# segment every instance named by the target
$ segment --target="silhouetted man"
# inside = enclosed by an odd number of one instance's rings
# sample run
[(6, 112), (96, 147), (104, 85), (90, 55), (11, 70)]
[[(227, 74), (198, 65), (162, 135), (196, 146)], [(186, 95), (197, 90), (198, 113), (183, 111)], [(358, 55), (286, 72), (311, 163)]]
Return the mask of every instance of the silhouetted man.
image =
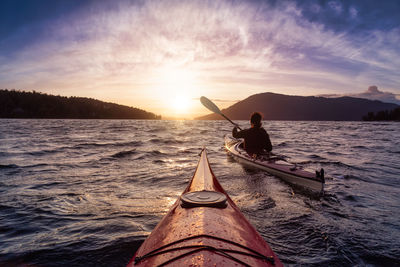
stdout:
[(251, 116), (250, 122), (251, 124), (251, 128), (243, 130), (238, 132), (237, 127), (234, 127), (232, 131), (232, 136), (235, 138), (244, 138), (244, 148), (249, 155), (253, 156), (254, 154), (258, 155), (263, 154), (264, 150), (268, 152), (272, 151), (272, 145), (269, 136), (267, 132), (261, 125), (262, 115), (258, 112), (254, 112)]

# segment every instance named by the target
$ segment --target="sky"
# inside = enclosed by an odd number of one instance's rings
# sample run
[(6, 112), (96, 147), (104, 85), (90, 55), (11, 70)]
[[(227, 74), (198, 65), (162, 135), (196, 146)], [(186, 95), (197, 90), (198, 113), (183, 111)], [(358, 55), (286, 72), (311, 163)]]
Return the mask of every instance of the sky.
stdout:
[(140, 108), (159, 114), (166, 118), (189, 118), (210, 113), (199, 103), (199, 97), (203, 95), (215, 101), (222, 109), (255, 93), (270, 92), (291, 95), (356, 96), (400, 104), (400, 0), (373, 1), (369, 0), (293, 1), (278, 0), (264, 1), (193, 0), (189, 1), (161, 0), (136, 1), (122, 0), (108, 1), (104, 0), (1, 0), (0, 5), (0, 88), (42, 92), (55, 95), (88, 97)]

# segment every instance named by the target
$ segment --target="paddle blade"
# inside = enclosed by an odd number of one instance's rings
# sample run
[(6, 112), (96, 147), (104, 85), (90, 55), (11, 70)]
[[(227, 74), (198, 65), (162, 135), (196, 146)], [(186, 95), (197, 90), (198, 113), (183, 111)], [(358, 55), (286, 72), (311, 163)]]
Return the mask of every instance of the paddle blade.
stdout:
[(212, 101), (207, 98), (203, 96), (200, 97), (200, 102), (208, 109), (213, 112), (218, 114), (222, 114), (220, 110)]

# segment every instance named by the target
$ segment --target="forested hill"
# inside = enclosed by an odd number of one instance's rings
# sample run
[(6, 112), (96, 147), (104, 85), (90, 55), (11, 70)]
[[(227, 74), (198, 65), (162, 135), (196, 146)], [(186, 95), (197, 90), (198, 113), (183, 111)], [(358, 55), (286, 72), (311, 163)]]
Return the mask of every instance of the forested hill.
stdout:
[(50, 95), (36, 92), (28, 92), (12, 90), (0, 90), (0, 118), (55, 118), (78, 119), (161, 119), (161, 117), (149, 112), (140, 109), (101, 101), (89, 98), (77, 97), (66, 97)]
[(367, 115), (363, 116), (363, 120), (366, 121), (400, 121), (400, 107), (397, 108), (392, 110), (384, 110), (377, 112), (369, 112)]
[[(257, 111), (262, 112), (265, 120), (316, 120), (329, 121), (333, 120), (346, 121), (358, 121), (362, 120), (364, 116), (370, 112), (378, 112), (384, 110), (392, 110), (400, 106), (396, 104), (386, 103), (380, 101), (349, 97), (330, 98), (309, 96), (310, 97), (298, 96), (294, 96), (270, 93), (261, 93), (249, 97), (223, 110), (223, 113), (232, 119), (239, 120), (248, 120), (252, 112)], [(196, 119), (211, 120), (222, 119), (220, 115), (210, 114)]]

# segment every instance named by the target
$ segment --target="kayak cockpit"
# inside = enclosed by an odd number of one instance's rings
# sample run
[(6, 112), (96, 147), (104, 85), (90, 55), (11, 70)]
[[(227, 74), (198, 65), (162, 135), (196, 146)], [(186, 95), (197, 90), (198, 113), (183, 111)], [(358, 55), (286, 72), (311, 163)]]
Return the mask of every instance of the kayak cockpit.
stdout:
[(272, 154), (266, 156), (254, 157), (249, 156), (245, 150), (240, 146), (244, 141), (240, 139), (236, 139), (226, 135), (225, 138), (225, 147), (230, 155), (234, 157), (239, 162), (247, 166), (257, 169), (265, 171), (273, 175), (278, 177), (294, 186), (298, 186), (308, 191), (322, 195), (324, 191), (324, 185), (325, 181), (324, 176), (324, 170), (322, 169), (313, 173), (303, 169), (295, 164), (287, 162), (284, 157)]

